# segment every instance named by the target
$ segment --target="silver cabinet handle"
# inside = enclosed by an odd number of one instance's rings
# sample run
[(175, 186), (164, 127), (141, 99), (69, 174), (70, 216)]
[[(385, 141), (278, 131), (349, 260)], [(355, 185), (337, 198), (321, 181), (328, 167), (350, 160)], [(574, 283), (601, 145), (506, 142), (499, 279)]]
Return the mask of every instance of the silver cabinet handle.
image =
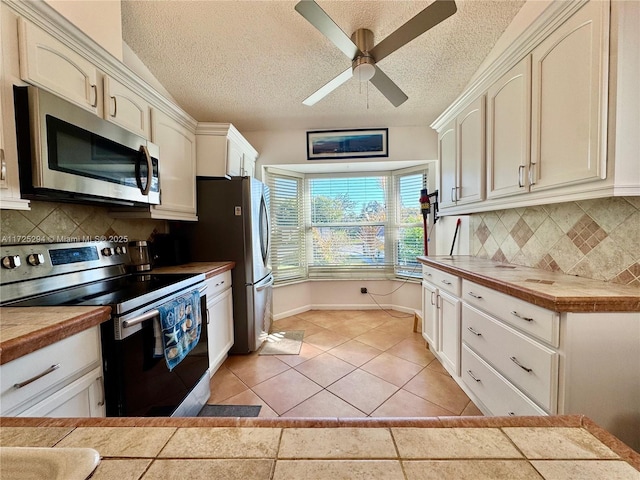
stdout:
[(436, 305), (435, 301), (434, 303), (434, 298), (435, 292), (431, 292), (431, 305)]
[(452, 187), (451, 190), (451, 196), (450, 194), (451, 201), (452, 203), (456, 202), (456, 198), (454, 198), (454, 192), (456, 189), (456, 187)]
[(520, 165), (518, 168), (518, 187), (521, 188), (524, 186), (522, 181), (523, 177), (522, 174), (524, 170), (524, 165)]
[(478, 332), (471, 327), (467, 327), (467, 330), (471, 332), (473, 334), (477, 336), (481, 336), (483, 335), (479, 332)]
[(442, 283), (446, 285), (450, 285), (448, 286), (452, 285), (452, 283), (446, 280), (441, 280)]
[(114, 109), (113, 110), (113, 114), (109, 115), (114, 118), (117, 116), (117, 98), (114, 96), (109, 97), (113, 100)]
[(436, 306), (439, 310), (441, 307), (441, 297), (442, 296), (438, 295), (436, 297)]
[(92, 84), (91, 87), (94, 93), (94, 100), (91, 105), (93, 107), (97, 107), (98, 100), (98, 96), (97, 87), (95, 84)]
[(4, 182), (7, 178), (7, 168), (6, 164), (5, 157), (4, 149), (0, 149), (0, 160), (1, 164), (0, 169), (0, 180)]
[(105, 403), (105, 394), (103, 378), (102, 377), (98, 377), (96, 380), (96, 382), (98, 382), (100, 384), (102, 392), (102, 399), (99, 403), (98, 401), (98, 406), (103, 406)]
[(525, 317), (521, 315), (516, 311), (511, 311), (511, 313), (512, 315), (517, 317), (528, 322), (533, 322), (534, 319), (529, 317)]
[(25, 381), (14, 384), (14, 388), (18, 389), (30, 384), (35, 381), (47, 375), (60, 368), (60, 364), (54, 364), (41, 373)]
[(207, 326), (210, 322), (210, 311), (208, 307), (206, 310), (207, 317), (206, 320)]
[(513, 362), (518, 366), (524, 370), (528, 373), (531, 373), (533, 370), (530, 368), (526, 367), (519, 362), (516, 357), (513, 356), (509, 359)]
[(471, 370), (467, 370), (468, 375), (474, 380), (477, 382), (481, 382), (481, 379), (477, 378)]
[(431, 277), (432, 277), (432, 274), (430, 273), (426, 273), (426, 276)]
[(515, 412), (511, 411), (509, 411), (508, 414), (508, 416), (516, 416)]
[(472, 292), (468, 292), (468, 295), (474, 298), (478, 299), (482, 299), (483, 297)]
[(224, 280), (220, 282), (215, 284), (215, 287), (217, 287), (224, 284), (225, 283)]
[(534, 180), (534, 171), (536, 164), (536, 162), (532, 162), (530, 163), (529, 176), (529, 182), (530, 186), (535, 185), (536, 183)]

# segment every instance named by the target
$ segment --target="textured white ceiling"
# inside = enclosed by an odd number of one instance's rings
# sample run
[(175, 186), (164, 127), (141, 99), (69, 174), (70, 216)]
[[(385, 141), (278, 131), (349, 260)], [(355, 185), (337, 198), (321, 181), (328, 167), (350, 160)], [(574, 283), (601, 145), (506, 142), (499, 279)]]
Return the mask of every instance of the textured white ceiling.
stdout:
[[(184, 109), (198, 121), (231, 122), (241, 131), (285, 129), (316, 129), (428, 125), (457, 97), (524, 2), (519, 0), (456, 0), (458, 10), (454, 15), (382, 60), (377, 64), (410, 98), (396, 109), (370, 83), (361, 84), (353, 78), (312, 107), (302, 105), (302, 100), (347, 68), (351, 61), (294, 10), (295, 1), (248, 1), (122, 0), (123, 39)], [(319, 4), (347, 35), (360, 28), (368, 28), (374, 32), (376, 44), (428, 5), (431, 1), (375, 1), (317, 0)]]

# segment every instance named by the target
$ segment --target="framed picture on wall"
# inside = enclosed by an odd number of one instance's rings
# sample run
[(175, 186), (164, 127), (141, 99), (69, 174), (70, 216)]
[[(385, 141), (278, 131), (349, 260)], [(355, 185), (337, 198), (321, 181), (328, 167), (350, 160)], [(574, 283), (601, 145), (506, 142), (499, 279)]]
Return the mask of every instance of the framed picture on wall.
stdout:
[(388, 157), (388, 128), (380, 129), (362, 129), (319, 131), (307, 131), (307, 160), (368, 158), (377, 157)]

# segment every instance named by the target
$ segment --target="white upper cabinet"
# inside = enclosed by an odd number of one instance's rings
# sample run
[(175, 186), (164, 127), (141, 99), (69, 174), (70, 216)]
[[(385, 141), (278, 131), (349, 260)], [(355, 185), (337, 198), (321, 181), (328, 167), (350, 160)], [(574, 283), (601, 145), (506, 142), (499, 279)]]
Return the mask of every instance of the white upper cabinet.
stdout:
[(23, 80), (48, 90), (88, 110), (100, 115), (99, 106), (103, 104), (100, 100), (99, 83), (100, 74), (96, 66), (90, 61), (63, 43), (24, 19), (20, 19), (18, 26), (20, 49), (20, 75)]
[(484, 176), (485, 140), (484, 95), (473, 102), (452, 121), (444, 126), (439, 133), (439, 149), (441, 173), (440, 196), (440, 207), (443, 208), (480, 201), (484, 195)]
[(160, 148), (159, 172), (161, 205), (151, 206), (151, 217), (178, 220), (197, 220), (196, 213), (196, 200), (195, 179), (196, 141), (195, 134), (160, 110), (152, 109), (152, 141)]
[(530, 111), (531, 57), (527, 56), (488, 89), (487, 100), (487, 198), (496, 198), (528, 191), (528, 178), (530, 151)]
[[(640, 11), (639, 2), (577, 1), (553, 2), (514, 37), (513, 42), (484, 70), (475, 74), (475, 79), (431, 126), (438, 131), (441, 175), (441, 206), (445, 215), (450, 215), (614, 196), (640, 195), (640, 164), (637, 160), (639, 118), (637, 112), (638, 96), (637, 79), (640, 74), (640, 63), (637, 51), (640, 34), (636, 24)], [(476, 153), (482, 142), (478, 134), (486, 127), (486, 162)], [(486, 113), (482, 114), (482, 105), (477, 103), (486, 95)], [(450, 142), (454, 120), (456, 141), (452, 148)], [(454, 156), (457, 162), (455, 172), (452, 166)], [(478, 178), (482, 178), (486, 185), (478, 184)]]
[(457, 117), (458, 153), (458, 183), (456, 191), (456, 198), (457, 204), (476, 202), (484, 198), (485, 145), (485, 97), (481, 96), (473, 102)]
[(607, 77), (603, 73), (607, 71), (608, 51), (608, 35), (603, 34), (608, 30), (608, 2), (591, 1), (582, 8), (533, 50), (532, 132), (531, 191), (606, 178)]
[(150, 125), (150, 114), (151, 108), (148, 102), (123, 84), (106, 75), (103, 82), (104, 102), (104, 118), (111, 122), (121, 126), (130, 131), (147, 139), (151, 138)]
[(258, 153), (234, 126), (228, 123), (210, 123), (200, 122), (196, 128), (197, 148), (197, 176), (210, 177), (220, 177), (253, 176)]
[(438, 143), (440, 162), (440, 207), (443, 208), (455, 205), (456, 201), (457, 169), (456, 146), (456, 126), (455, 119), (441, 129), (438, 136)]
[(19, 81), (19, 71), (17, 25), (16, 18), (5, 4), (0, 4), (0, 62), (0, 209), (8, 209), (27, 210), (29, 206), (29, 201), (20, 198), (20, 191), (15, 127), (15, 120), (13, 104), (13, 81)]

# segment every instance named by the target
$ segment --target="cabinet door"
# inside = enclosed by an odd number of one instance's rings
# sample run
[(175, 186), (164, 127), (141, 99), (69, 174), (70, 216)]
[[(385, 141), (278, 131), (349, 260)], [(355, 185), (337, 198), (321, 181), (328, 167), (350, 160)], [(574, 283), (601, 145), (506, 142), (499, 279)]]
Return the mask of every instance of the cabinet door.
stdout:
[(54, 393), (32, 407), (19, 414), (20, 417), (56, 417), (60, 418), (89, 417), (105, 417), (103, 378), (101, 368), (99, 367)]
[(481, 96), (464, 110), (457, 118), (457, 144), (458, 150), (457, 154), (458, 162), (456, 192), (457, 204), (469, 203), (483, 200), (484, 196), (485, 160), (485, 125), (484, 96)]
[(127, 87), (112, 78), (105, 76), (104, 81), (104, 118), (111, 122), (119, 125), (126, 129), (147, 139), (150, 139), (150, 106), (143, 98), (132, 91)]
[(438, 351), (444, 366), (453, 375), (460, 376), (460, 347), (461, 343), (460, 326), (460, 301), (459, 299), (444, 292), (440, 291), (438, 296), (439, 302), (440, 349)]
[(440, 207), (444, 208), (455, 205), (457, 192), (456, 191), (457, 182), (456, 179), (456, 137), (455, 120), (446, 125), (440, 133), (439, 131), (438, 142), (440, 165)]
[(152, 141), (159, 146), (159, 171), (161, 194), (161, 205), (154, 206), (154, 218), (179, 219), (196, 220), (195, 161), (195, 135), (160, 110), (152, 109)]
[(92, 63), (64, 44), (51, 36), (39, 28), (23, 19), (19, 19), (19, 34), (20, 74), (23, 80), (51, 91), (82, 107), (99, 115), (98, 70)]
[(433, 285), (423, 281), (422, 284), (422, 336), (436, 352), (439, 350), (438, 339), (438, 320), (437, 297), (437, 290)]
[(230, 288), (207, 302), (208, 324), (207, 326), (210, 374), (212, 377), (226, 357), (229, 350), (233, 344), (234, 340), (233, 325), (232, 302), (232, 291)]
[(487, 198), (497, 198), (528, 190), (527, 177), (530, 154), (530, 101), (531, 79), (531, 57), (527, 56), (488, 89), (487, 98)]
[(242, 176), (255, 177), (255, 165), (256, 161), (255, 157), (254, 157), (246, 153), (243, 156)]
[(532, 91), (532, 191), (605, 178), (607, 98), (608, 30), (609, 2), (591, 1), (584, 6), (541, 43), (532, 53), (533, 68)]
[(231, 140), (227, 139), (227, 163), (226, 172), (228, 176), (242, 176), (243, 159), (243, 152), (241, 147)]

